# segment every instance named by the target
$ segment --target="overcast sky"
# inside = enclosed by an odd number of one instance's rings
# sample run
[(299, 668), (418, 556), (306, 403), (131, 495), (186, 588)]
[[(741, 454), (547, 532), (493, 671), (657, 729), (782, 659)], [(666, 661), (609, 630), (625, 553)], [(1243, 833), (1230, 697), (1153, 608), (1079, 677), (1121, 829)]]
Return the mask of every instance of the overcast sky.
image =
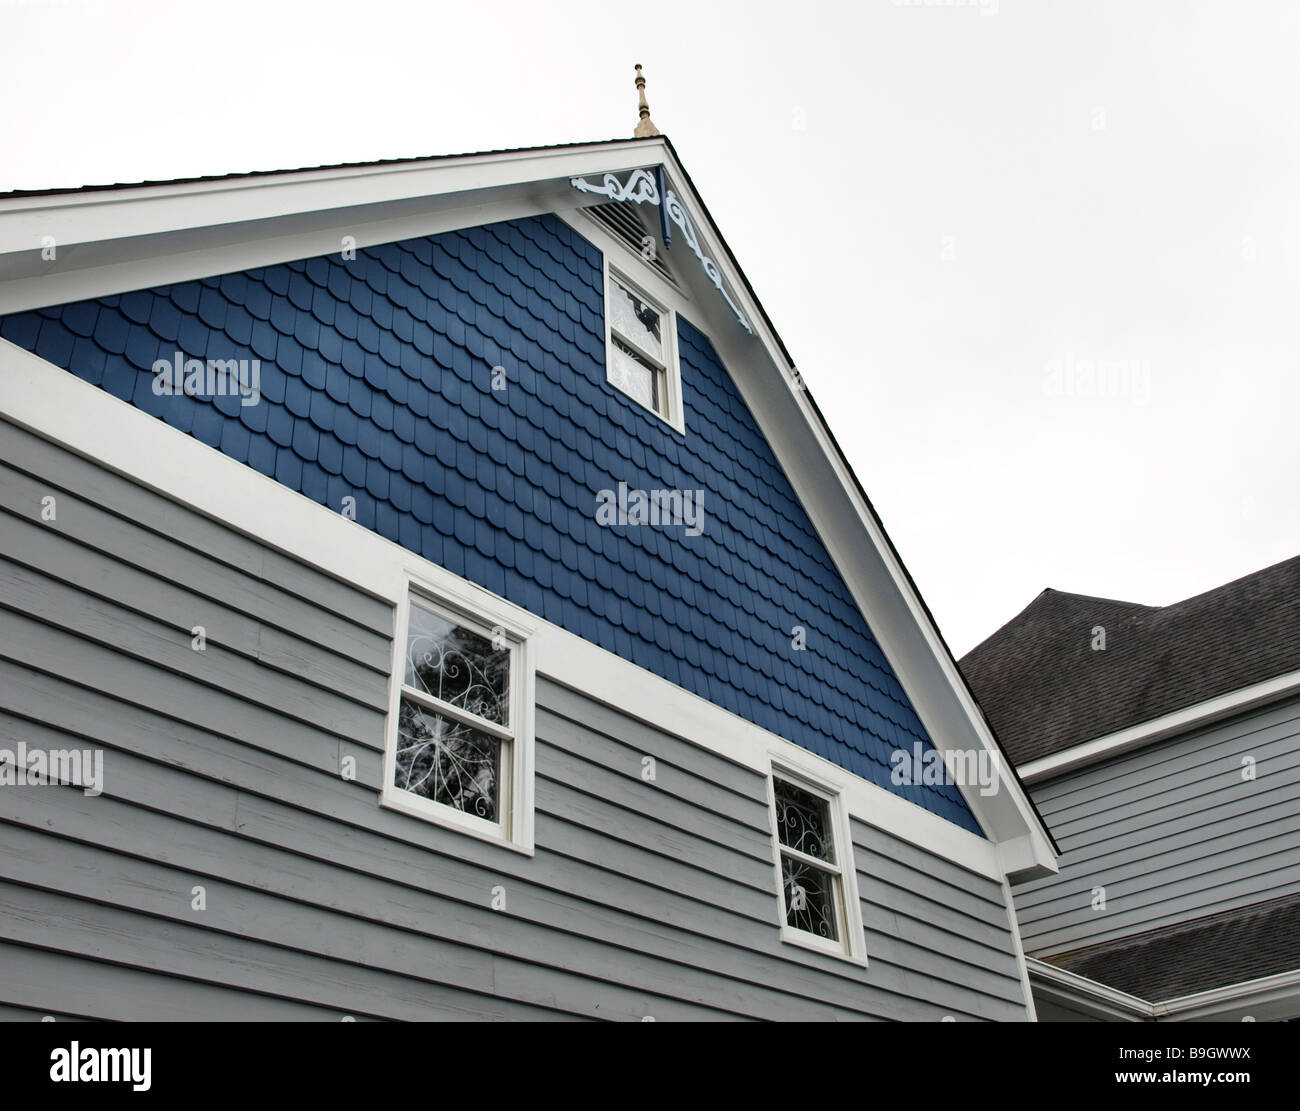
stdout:
[(955, 652), (962, 655), (1048, 587), (1166, 605), (1300, 552), (1300, 7), (1260, 0), (986, 0), (944, 5), (886, 0), (828, 3), (511, 3), (155, 2), (0, 0), (0, 40), (7, 45), (0, 103), (0, 190), (124, 182), (629, 136), (636, 120), (632, 64), (644, 64), (654, 121), (669, 135), (850, 458)]

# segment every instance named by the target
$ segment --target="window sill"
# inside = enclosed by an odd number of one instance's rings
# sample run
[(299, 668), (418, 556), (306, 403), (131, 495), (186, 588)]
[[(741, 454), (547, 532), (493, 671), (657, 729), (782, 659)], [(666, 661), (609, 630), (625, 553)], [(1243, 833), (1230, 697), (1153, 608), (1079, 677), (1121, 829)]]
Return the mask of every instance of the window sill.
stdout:
[(847, 952), (841, 943), (829, 941), (804, 931), (794, 929), (783, 925), (780, 929), (782, 942), (840, 959), (861, 968), (868, 968), (868, 958), (864, 955)]
[(462, 814), (454, 809), (437, 804), (406, 791), (395, 788), (383, 790), (379, 802), (385, 808), (412, 816), (434, 825), (531, 857), (535, 855), (535, 845), (530, 841), (526, 843), (514, 840), (505, 835), (500, 829), (481, 819)]

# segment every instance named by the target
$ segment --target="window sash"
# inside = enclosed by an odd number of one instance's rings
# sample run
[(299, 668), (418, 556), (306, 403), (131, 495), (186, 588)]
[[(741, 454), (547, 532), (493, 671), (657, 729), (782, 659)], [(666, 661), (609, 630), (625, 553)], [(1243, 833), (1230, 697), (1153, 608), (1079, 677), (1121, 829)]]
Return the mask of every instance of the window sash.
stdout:
[[(666, 369), (667, 348), (668, 338), (666, 333), (671, 323), (670, 312), (621, 278), (617, 271), (611, 270), (607, 290), (607, 312), (609, 317), (611, 334), (617, 337), (637, 354), (658, 369)], [(661, 334), (658, 351), (647, 348), (636, 338), (618, 327), (611, 302), (618, 294), (625, 294), (640, 301), (658, 315)]]
[[(392, 783), (394, 788), (450, 815), (455, 815), (458, 820), (473, 823), (484, 829), (512, 836), (513, 777), (514, 739), (510, 737), (493, 737), (499, 744), (497, 781), (496, 819), (489, 819), (402, 786), (398, 782), (395, 774)], [(434, 713), (449, 717), (442, 706), (438, 708), (422, 707)], [(420, 705), (415, 699), (407, 697), (405, 691), (409, 688), (404, 687), (400, 701), (409, 701)], [(397, 743), (400, 749), (402, 737), (399, 724)]]
[[(403, 678), (398, 685), (398, 708), (404, 699), (423, 709), (480, 732), (498, 741), (500, 746), (496, 819), (487, 819), (400, 787), (394, 775), (390, 786), (444, 812), (488, 830), (512, 837), (516, 766), (515, 757), (516, 731), (519, 725), (522, 693), (519, 687), (520, 645), (509, 639), (508, 699), (510, 704), (509, 725), (505, 726), (465, 710), (406, 683)], [(421, 608), (439, 618), (489, 640), (495, 635), (484, 623), (434, 602), (413, 590), (409, 595), (404, 634), (409, 643), (412, 609)]]
[(488, 720), (464, 710), (427, 693), (402, 682), (401, 693), (403, 698), (421, 705), (425, 709), (452, 719), (460, 723), (501, 740), (510, 741), (514, 735), (513, 729)]
[[(842, 799), (795, 772), (786, 772), (774, 765), (769, 772), (772, 831), (781, 932), (783, 939), (862, 963), (860, 940), (854, 937), (861, 927), (860, 916), (849, 906), (850, 892), (856, 899), (856, 888), (850, 871), (854, 867), (851, 836), (842, 819)], [(827, 847), (834, 858), (833, 862), (786, 844), (778, 817), (782, 788), (813, 798), (821, 806)], [(791, 918), (809, 914), (808, 908), (793, 912), (787, 888), (787, 874), (801, 872), (819, 877), (825, 893), (824, 921), (835, 933), (832, 937), (797, 924)]]
[(646, 404), (641, 398), (615, 380), (613, 362), (614, 351), (648, 374), (650, 380), (651, 402), (647, 407), (661, 416), (666, 413), (667, 403), (667, 373), (665, 368), (647, 364), (629, 345), (624, 344), (622, 337), (615, 331), (612, 338), (611, 364), (607, 370), (607, 381), (639, 404)]
[(611, 333), (613, 337), (629, 349), (629, 351), (647, 364), (651, 370), (661, 372), (667, 369), (662, 355), (650, 352), (637, 342), (636, 339), (621, 331), (611, 320)]
[(837, 876), (841, 876), (841, 869), (839, 865), (828, 862), (821, 858), (816, 857), (784, 844), (780, 843), (780, 851), (782, 855), (790, 857), (802, 863)]
[(784, 927), (827, 943), (841, 945), (845, 943), (847, 927), (842, 878), (839, 872), (812, 858), (782, 849), (782, 858), (797, 859), (808, 867), (826, 876), (830, 909), (830, 915), (836, 936), (832, 938), (791, 923), (791, 914), (800, 912), (793, 911), (786, 898), (786, 882), (784, 866), (784, 859), (782, 861), (781, 908)]

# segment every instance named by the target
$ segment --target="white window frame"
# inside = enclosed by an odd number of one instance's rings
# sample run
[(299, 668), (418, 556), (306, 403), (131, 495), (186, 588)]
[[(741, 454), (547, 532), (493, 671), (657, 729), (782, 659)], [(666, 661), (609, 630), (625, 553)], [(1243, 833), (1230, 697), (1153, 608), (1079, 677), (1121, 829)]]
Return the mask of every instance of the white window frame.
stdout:
[[(611, 263), (608, 251), (603, 251), (603, 266), (606, 348), (606, 382), (610, 387), (677, 431), (685, 434), (680, 364), (677, 343), (677, 311), (667, 300), (649, 291), (646, 283), (632, 276), (627, 266)], [(633, 340), (615, 333), (610, 306), (610, 286), (612, 280), (626, 287), (661, 315), (664, 350), (661, 369), (663, 411), (648, 407), (619, 388), (609, 377), (613, 363), (616, 338), (653, 366), (661, 364), (660, 358), (644, 350)]]
[[(856, 875), (856, 860), (846, 799), (842, 791), (827, 783), (776, 759), (770, 759), (767, 780), (769, 815), (774, 856), (774, 870), (781, 941), (840, 958), (864, 967), (868, 964)], [(826, 802), (836, 861), (834, 866), (814, 858), (806, 858), (822, 870), (835, 873), (837, 928), (841, 936), (834, 941), (788, 925), (782, 855), (803, 856), (782, 844), (778, 828), (775, 795), (775, 782), (778, 778)]]
[[(381, 805), (528, 855), (534, 855), (534, 788), (535, 654), (531, 640), (536, 630), (467, 597), (408, 575), (407, 588), (399, 611), (390, 680), (390, 709), (386, 732)], [(491, 822), (398, 787), (395, 783), (402, 697), (409, 697), (434, 711), (469, 722), (482, 731), (501, 738), (508, 744), (508, 757), (503, 762), (497, 822)], [(404, 685), (408, 633), (412, 604), (418, 604), (490, 640), (499, 629), (511, 650), (509, 702), (511, 727), (506, 729), (440, 708), (436, 702)]]

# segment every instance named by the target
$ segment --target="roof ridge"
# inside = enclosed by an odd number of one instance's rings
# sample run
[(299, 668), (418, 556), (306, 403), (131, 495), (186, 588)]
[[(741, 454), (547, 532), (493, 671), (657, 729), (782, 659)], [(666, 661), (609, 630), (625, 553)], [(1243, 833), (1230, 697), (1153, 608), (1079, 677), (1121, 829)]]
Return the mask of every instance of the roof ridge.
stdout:
[(1248, 573), (1228, 582), (1187, 597), (1164, 608), (1172, 610), (1207, 598), (1211, 596), (1237, 588), (1250, 581), (1255, 580), (1290, 563), (1300, 564), (1300, 554), (1298, 554)]

